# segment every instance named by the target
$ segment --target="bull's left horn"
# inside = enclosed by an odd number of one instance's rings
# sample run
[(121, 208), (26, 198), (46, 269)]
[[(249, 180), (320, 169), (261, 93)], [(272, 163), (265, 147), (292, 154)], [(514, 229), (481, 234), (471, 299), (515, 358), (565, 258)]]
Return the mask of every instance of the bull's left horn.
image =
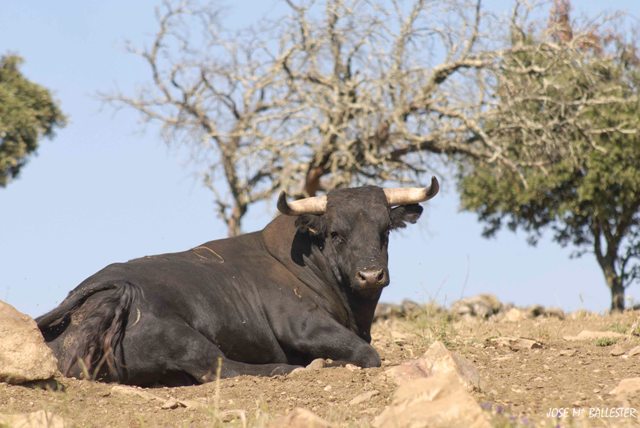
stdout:
[(389, 206), (414, 204), (428, 200), (435, 196), (439, 190), (439, 183), (434, 175), (431, 180), (430, 186), (418, 188), (387, 188), (383, 189)]
[(293, 216), (305, 214), (322, 214), (326, 212), (327, 198), (326, 196), (320, 196), (310, 197), (290, 202), (287, 202), (287, 195), (283, 190), (278, 197), (277, 208), (283, 214)]

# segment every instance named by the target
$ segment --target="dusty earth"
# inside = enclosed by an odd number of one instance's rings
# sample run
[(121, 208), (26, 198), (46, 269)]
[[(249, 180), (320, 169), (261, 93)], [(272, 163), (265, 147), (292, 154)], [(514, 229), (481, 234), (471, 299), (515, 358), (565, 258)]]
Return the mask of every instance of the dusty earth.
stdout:
[[(385, 368), (422, 355), (433, 340), (439, 340), (474, 364), (482, 377), (482, 390), (472, 394), (496, 426), (563, 426), (640, 426), (640, 392), (622, 397), (608, 393), (624, 378), (640, 377), (640, 355), (629, 355), (629, 351), (640, 344), (634, 324), (640, 317), (640, 312), (632, 311), (617, 315), (606, 316), (577, 312), (562, 320), (554, 317), (530, 319), (514, 322), (501, 320), (457, 319), (447, 312), (428, 306), (415, 311), (405, 318), (393, 318), (375, 323), (373, 331), (373, 342), (383, 358), (383, 367), (375, 369), (325, 368), (272, 378), (239, 377), (194, 387), (141, 389), (67, 378), (57, 378), (62, 390), (0, 384), (0, 413), (26, 413), (43, 409), (62, 417), (67, 425), (104, 427), (211, 426), (278, 426), (278, 418), (299, 407), (308, 409), (338, 427), (368, 427), (389, 402), (396, 385), (384, 374)], [(624, 335), (615, 339), (590, 339), (575, 341), (563, 339), (585, 330), (613, 331)], [(541, 343), (541, 347), (519, 349), (494, 339), (505, 336), (529, 338)], [(628, 418), (611, 418), (605, 411), (610, 408), (627, 408)], [(354, 397), (374, 390), (364, 402), (353, 404)]]

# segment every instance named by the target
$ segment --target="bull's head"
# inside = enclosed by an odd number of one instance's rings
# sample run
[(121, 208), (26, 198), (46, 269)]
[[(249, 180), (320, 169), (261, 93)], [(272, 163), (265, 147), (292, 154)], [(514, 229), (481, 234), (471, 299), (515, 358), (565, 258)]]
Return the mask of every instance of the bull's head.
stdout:
[(418, 203), (428, 200), (438, 193), (439, 187), (437, 179), (433, 176), (430, 187), (420, 188), (404, 188), (384, 189), (372, 186), (358, 188), (333, 190), (326, 196), (311, 197), (287, 203), (285, 192), (281, 192), (278, 202), (278, 209), (282, 214), (298, 216), (295, 224), (299, 232), (308, 234), (321, 252), (336, 278), (343, 284), (347, 285), (358, 294), (366, 295), (378, 292), (389, 283), (388, 262), (388, 237), (391, 230), (405, 227), (407, 223), (416, 223), (422, 212), (422, 207)]

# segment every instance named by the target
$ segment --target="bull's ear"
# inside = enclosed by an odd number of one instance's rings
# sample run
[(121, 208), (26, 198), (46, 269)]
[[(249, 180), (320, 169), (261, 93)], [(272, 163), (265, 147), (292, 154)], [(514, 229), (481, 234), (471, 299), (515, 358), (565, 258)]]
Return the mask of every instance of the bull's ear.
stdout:
[(324, 219), (321, 215), (305, 214), (299, 216), (296, 220), (295, 224), (298, 230), (303, 233), (307, 233), (313, 236), (324, 236), (326, 228)]
[(396, 207), (392, 209), (390, 214), (391, 220), (391, 229), (404, 228), (407, 222), (413, 224), (417, 222), (420, 217), (422, 213), (423, 209), (419, 204), (412, 204), (410, 205), (404, 205)]

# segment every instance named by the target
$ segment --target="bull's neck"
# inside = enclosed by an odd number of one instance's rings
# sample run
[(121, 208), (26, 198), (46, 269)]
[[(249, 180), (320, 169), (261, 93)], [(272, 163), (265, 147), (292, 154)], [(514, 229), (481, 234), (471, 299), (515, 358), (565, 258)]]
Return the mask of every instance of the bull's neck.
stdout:
[(325, 256), (318, 247), (313, 246), (310, 256), (304, 260), (306, 260), (308, 268), (312, 270), (324, 283), (330, 286), (333, 293), (338, 297), (341, 304), (346, 310), (349, 316), (349, 320), (345, 325), (351, 329), (359, 336), (370, 343), (371, 339), (370, 333), (373, 320), (374, 312), (381, 294), (382, 290), (373, 291), (365, 295), (355, 294), (347, 284), (342, 284), (327, 261)]
[(358, 296), (351, 292), (339, 282), (326, 258), (318, 247), (312, 243), (307, 235), (298, 234), (294, 224), (295, 219), (281, 215), (275, 219), (263, 230), (262, 234), (266, 247), (271, 254), (282, 263), (301, 281), (305, 283), (313, 294), (311, 298), (322, 308), (329, 313), (339, 322), (364, 339), (370, 342), (370, 332), (373, 315), (380, 293), (367, 297)]

